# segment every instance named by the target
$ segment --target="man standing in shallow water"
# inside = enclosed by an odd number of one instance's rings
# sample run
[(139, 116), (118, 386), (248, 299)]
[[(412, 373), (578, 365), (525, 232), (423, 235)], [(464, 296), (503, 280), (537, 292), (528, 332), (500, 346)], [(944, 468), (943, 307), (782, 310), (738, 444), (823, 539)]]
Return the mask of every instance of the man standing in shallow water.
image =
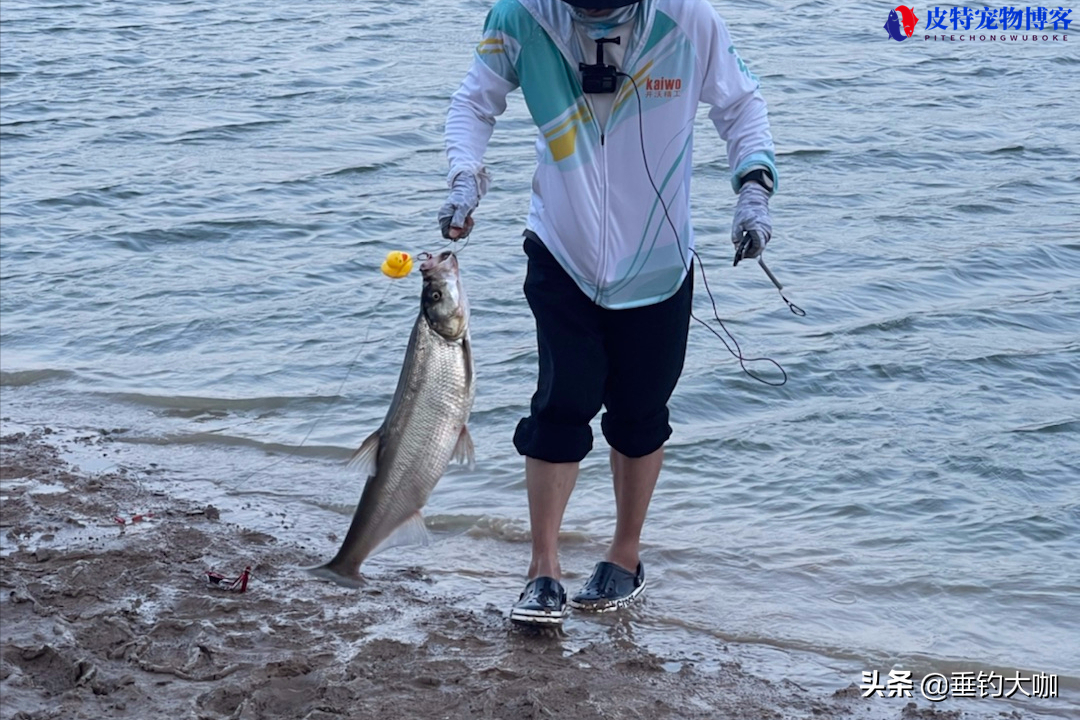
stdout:
[[(473, 226), (472, 214), (489, 185), (483, 156), (508, 94), (519, 86), (540, 133), (524, 247), (529, 262), (524, 292), (537, 324), (539, 376), (529, 415), (518, 424), (513, 443), (525, 459), (533, 552), (524, 590), (509, 614), (515, 623), (557, 626), (565, 617), (568, 597), (561, 583), (557, 541), (564, 511), (577, 479), (579, 464), (593, 446), (590, 422), (603, 406), (602, 431), (610, 447), (617, 525), (607, 554), (568, 605), (586, 611), (610, 611), (631, 603), (645, 588), (645, 572), (639, 556), (639, 538), (662, 464), (663, 446), (671, 434), (667, 404), (683, 368), (692, 296), (692, 228), (689, 207), (693, 122), (699, 102), (712, 106), (709, 114), (727, 148), (737, 200), (731, 238), (748, 259), (759, 255), (772, 235), (768, 204), (777, 176), (766, 108), (756, 80), (736, 53), (726, 26), (707, 0), (499, 0), (489, 14), (469, 72), (453, 96), (445, 127), (451, 194), (438, 215), (444, 238), (466, 238)], [(598, 48), (604, 63), (614, 70), (596, 68)]]

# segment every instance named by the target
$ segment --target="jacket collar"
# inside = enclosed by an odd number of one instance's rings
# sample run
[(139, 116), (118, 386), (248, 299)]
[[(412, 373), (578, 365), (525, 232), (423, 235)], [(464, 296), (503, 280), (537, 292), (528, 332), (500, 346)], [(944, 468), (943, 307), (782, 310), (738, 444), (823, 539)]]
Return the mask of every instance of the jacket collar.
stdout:
[[(518, 0), (550, 37), (568, 62), (574, 67), (582, 60), (593, 61), (582, 57), (579, 45), (574, 39), (573, 19), (568, 6), (563, 0)], [(624, 66), (628, 68), (632, 67), (652, 29), (655, 12), (656, 0), (639, 0), (632, 33), (626, 48)]]

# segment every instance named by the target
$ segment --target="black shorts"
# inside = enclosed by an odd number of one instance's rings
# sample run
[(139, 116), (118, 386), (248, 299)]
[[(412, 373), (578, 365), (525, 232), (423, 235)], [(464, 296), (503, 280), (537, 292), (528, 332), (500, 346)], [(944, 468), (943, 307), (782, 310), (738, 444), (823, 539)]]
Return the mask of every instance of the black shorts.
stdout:
[(671, 434), (667, 404), (681, 374), (685, 358), (693, 285), (692, 271), (674, 296), (654, 305), (622, 310), (606, 309), (594, 303), (577, 285), (535, 235), (527, 231), (524, 247), (529, 263), (523, 291), (536, 320), (539, 361), (538, 388), (532, 399), (530, 416), (519, 421), (513, 440), (519, 454), (551, 462), (579, 462), (590, 452), (593, 440), (590, 422), (604, 405), (601, 429), (610, 447), (629, 457), (643, 457), (660, 448)]

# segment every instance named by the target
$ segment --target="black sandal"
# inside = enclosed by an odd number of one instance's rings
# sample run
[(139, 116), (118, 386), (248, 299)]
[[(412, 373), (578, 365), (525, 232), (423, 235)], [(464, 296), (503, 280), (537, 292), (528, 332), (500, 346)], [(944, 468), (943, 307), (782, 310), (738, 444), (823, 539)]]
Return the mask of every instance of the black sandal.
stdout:
[(611, 562), (601, 561), (596, 565), (592, 574), (584, 586), (569, 602), (570, 606), (576, 609), (594, 612), (604, 612), (616, 610), (629, 604), (644, 591), (646, 583), (643, 566), (639, 561), (635, 574)]
[(561, 625), (566, 615), (567, 595), (561, 583), (551, 577), (541, 576), (528, 582), (518, 601), (511, 610), (510, 618), (513, 622), (526, 625), (554, 626)]

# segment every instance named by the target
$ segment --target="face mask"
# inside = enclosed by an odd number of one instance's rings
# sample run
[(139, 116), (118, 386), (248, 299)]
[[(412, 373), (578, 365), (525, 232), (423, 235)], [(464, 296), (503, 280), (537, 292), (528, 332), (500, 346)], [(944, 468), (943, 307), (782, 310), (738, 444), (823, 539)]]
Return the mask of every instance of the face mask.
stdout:
[(637, 8), (637, 2), (624, 7), (613, 9), (609, 12), (602, 15), (591, 15), (581, 8), (570, 6), (570, 11), (574, 21), (583, 25), (589, 37), (594, 40), (606, 37), (614, 28), (627, 22), (633, 18)]

